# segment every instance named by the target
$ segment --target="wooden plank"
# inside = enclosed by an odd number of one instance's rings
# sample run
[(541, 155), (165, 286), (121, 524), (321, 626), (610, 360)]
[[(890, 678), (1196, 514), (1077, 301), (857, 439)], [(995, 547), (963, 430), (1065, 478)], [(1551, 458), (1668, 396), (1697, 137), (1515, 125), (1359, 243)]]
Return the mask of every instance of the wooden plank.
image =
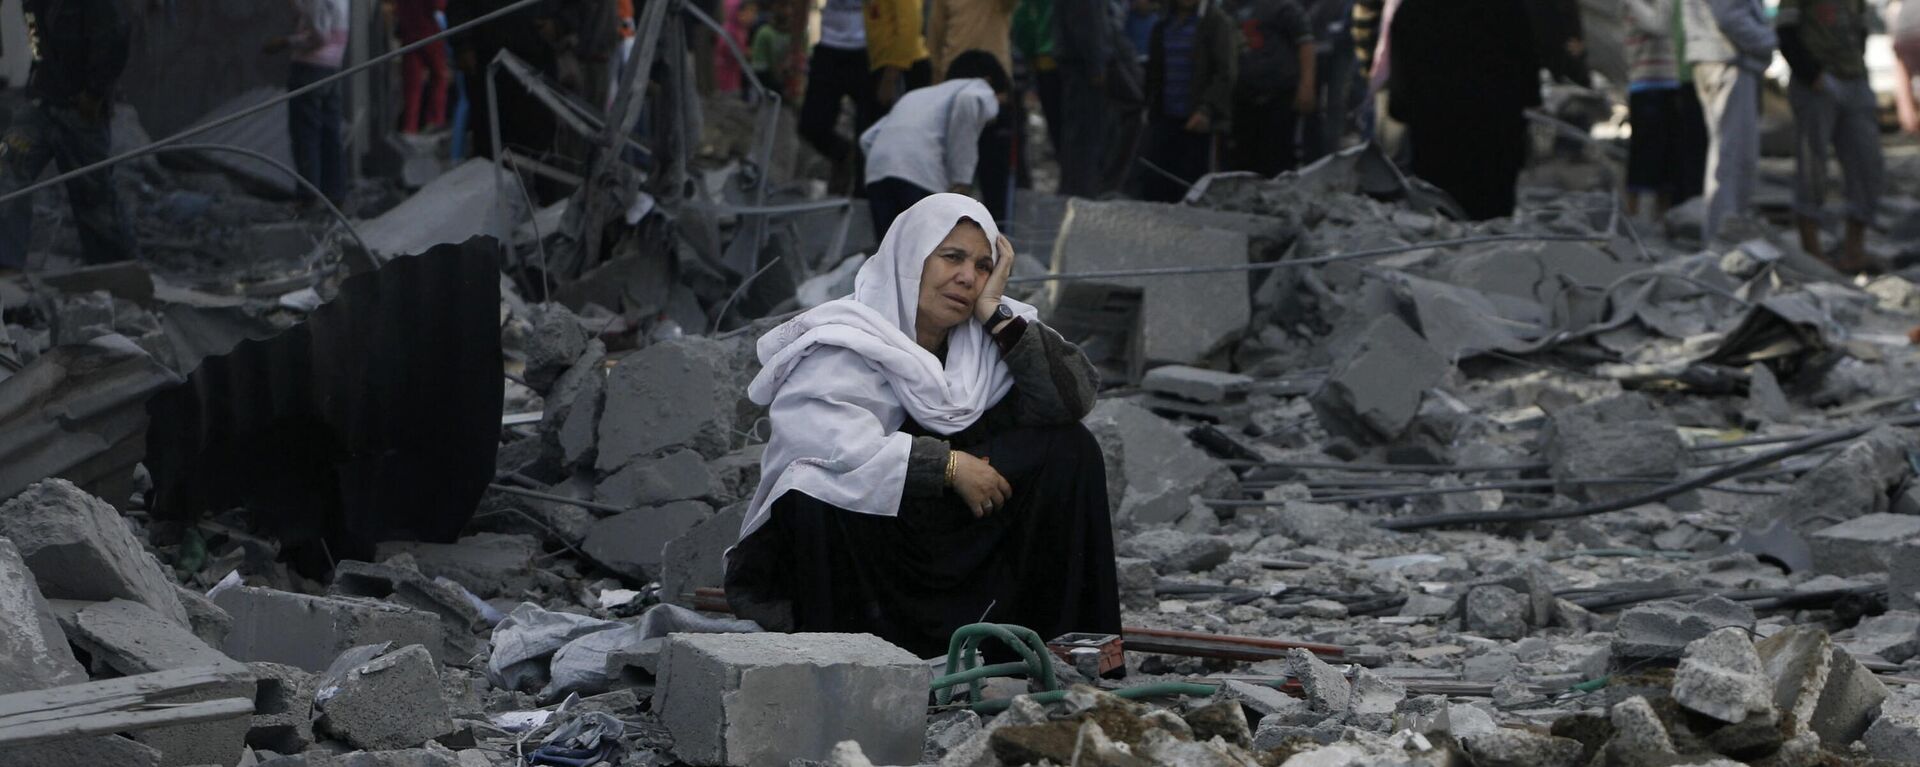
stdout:
[(172, 670), (47, 689), (0, 695), (0, 746), (13, 746), (50, 740), (210, 720), (252, 713), (251, 696), (187, 704), (155, 702), (203, 690), (252, 684), (252, 675), (243, 668), (222, 668), (209, 666)]
[(14, 726), (0, 726), (0, 748), (15, 747), (47, 742), (232, 718), (250, 715), (254, 709), (253, 701), (245, 698), (225, 698), (201, 702), (178, 704), (142, 704), (133, 709), (92, 714)]

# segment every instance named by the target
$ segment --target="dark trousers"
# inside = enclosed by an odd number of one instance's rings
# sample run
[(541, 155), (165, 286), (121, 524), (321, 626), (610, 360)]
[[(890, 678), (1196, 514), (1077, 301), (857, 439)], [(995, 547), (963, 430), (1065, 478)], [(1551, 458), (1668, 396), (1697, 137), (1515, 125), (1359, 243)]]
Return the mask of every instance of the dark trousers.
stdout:
[(1184, 128), (1188, 119), (1156, 114), (1149, 121), (1144, 158), (1159, 169), (1141, 168), (1143, 200), (1161, 202), (1177, 202), (1184, 199), (1192, 184), (1211, 172), (1213, 133), (1192, 133)]
[(1019, 93), (1010, 95), (1007, 105), (1000, 109), (995, 119), (985, 127), (978, 140), (978, 159), (974, 180), (981, 202), (1006, 232), (1011, 232), (1010, 209), (1013, 193), (1017, 138), (1025, 122), (1025, 110), (1019, 102)]
[(863, 132), (877, 119), (876, 100), (865, 49), (847, 50), (815, 45), (809, 61), (806, 86), (798, 122), (798, 130), (803, 139), (829, 160), (838, 163), (850, 158), (855, 148), (854, 142), (836, 131), (843, 99), (851, 99), (855, 105), (856, 133)]
[(1676, 205), (1704, 193), (1704, 183), (1708, 154), (1709, 138), (1702, 103), (1695, 88), (1690, 84), (1682, 84), (1679, 95), (1676, 121), (1677, 144), (1675, 148), (1675, 177), (1671, 203)]
[(1335, 44), (1332, 52), (1323, 52), (1316, 57), (1317, 86), (1320, 90), (1319, 112), (1305, 116), (1302, 121), (1301, 163), (1310, 163), (1340, 149), (1350, 121), (1354, 94), (1357, 89), (1356, 71), (1358, 64), (1351, 38), (1343, 35)]
[(1063, 65), (1060, 70), (1060, 109), (1048, 114), (1050, 121), (1057, 116), (1061, 126), (1056, 151), (1061, 174), (1060, 194), (1093, 198), (1103, 192), (1103, 166), (1112, 137), (1111, 110), (1106, 94), (1081, 67)]
[[(16, 191), (36, 181), (50, 162), (63, 173), (106, 158), (110, 143), (110, 119), (104, 115), (90, 120), (71, 107), (37, 104), (16, 114), (13, 122), (0, 137), (0, 194)], [(114, 171), (110, 169), (71, 179), (64, 184), (78, 231), (84, 260), (89, 263), (105, 263), (136, 258), (139, 252), (125, 211), (120, 204), (113, 185)], [(32, 194), (6, 203), (0, 210), (0, 268), (25, 268), (32, 227)]]
[(1518, 109), (1502, 114), (1474, 114), (1461, 110), (1444, 114), (1425, 115), (1408, 124), (1408, 138), (1413, 155), (1412, 168), (1415, 175), (1440, 187), (1458, 202), (1471, 220), (1487, 220), (1511, 215), (1515, 206), (1517, 178), (1528, 156), (1527, 121)]
[(1236, 96), (1232, 132), (1232, 170), (1249, 171), (1270, 178), (1296, 167), (1295, 138), (1299, 120), (1293, 108), (1294, 93), (1282, 92), (1263, 99)]
[[(342, 110), (339, 83), (331, 84), (294, 98), (288, 102), (288, 127), (296, 170), (328, 199), (337, 203), (344, 199), (346, 191), (346, 171), (342, 140)], [(298, 89), (334, 73), (337, 69), (293, 62), (289, 72), (288, 90)], [(303, 200), (310, 194), (303, 189), (298, 194)]]
[(866, 190), (871, 216), (875, 241), (881, 241), (897, 216), (923, 199), (935, 193), (903, 179), (888, 177), (866, 184)]

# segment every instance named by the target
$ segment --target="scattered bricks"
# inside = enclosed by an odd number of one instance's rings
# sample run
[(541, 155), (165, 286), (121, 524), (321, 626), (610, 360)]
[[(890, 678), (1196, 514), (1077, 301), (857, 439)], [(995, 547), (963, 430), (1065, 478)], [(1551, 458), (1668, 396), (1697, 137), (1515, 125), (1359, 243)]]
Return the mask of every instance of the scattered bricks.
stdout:
[[(116, 600), (93, 604), (57, 602), (53, 606), (69, 639), (88, 654), (97, 669), (109, 669), (117, 675), (127, 676), (171, 670), (210, 666), (243, 673), (242, 680), (230, 685), (220, 685), (163, 699), (168, 703), (192, 703), (225, 698), (253, 698), (254, 684), (243, 666), (204, 643), (185, 628), (136, 601)], [(245, 715), (220, 720), (134, 731), (132, 738), (161, 752), (161, 767), (208, 764), (233, 765), (239, 760), (249, 725)]]
[(1143, 389), (1203, 403), (1215, 403), (1242, 396), (1253, 387), (1254, 379), (1249, 376), (1181, 365), (1168, 365), (1149, 370), (1140, 382)]
[(75, 659), (55, 618), (30, 571), (10, 541), (0, 537), (0, 694), (31, 691), (89, 681), (87, 673)]
[(1141, 526), (1174, 522), (1191, 511), (1191, 496), (1224, 497), (1236, 483), (1233, 473), (1226, 466), (1192, 444), (1176, 426), (1133, 403), (1115, 399), (1101, 400), (1083, 422), (1101, 444), (1106, 470), (1109, 508), (1119, 524)]
[(1617, 667), (1640, 660), (1679, 660), (1688, 643), (1705, 636), (1716, 629), (1733, 626), (1751, 629), (1756, 619), (1749, 608), (1720, 597), (1710, 597), (1690, 604), (1668, 601), (1650, 603), (1630, 608), (1617, 621), (1611, 646), (1613, 660)]
[(370, 750), (410, 749), (455, 730), (442, 695), (435, 662), (423, 646), (414, 645), (386, 654), (347, 671), (335, 688), (318, 690), (315, 703), (321, 714), (315, 726), (358, 748)]
[(736, 503), (695, 524), (681, 535), (667, 542), (663, 551), (664, 559), (660, 567), (661, 601), (688, 607), (692, 607), (692, 596), (698, 588), (724, 586), (724, 552), (737, 541), (747, 503)]
[(1557, 480), (1593, 477), (1649, 477), (1648, 485), (1569, 485), (1559, 488), (1560, 493), (1579, 499), (1595, 501), (1625, 498), (1650, 489), (1665, 479), (1674, 478), (1689, 459), (1673, 422), (1660, 412), (1642, 395), (1628, 394), (1553, 411), (1546, 437), (1551, 476)]
[(213, 600), (234, 617), (235, 625), (222, 649), (235, 660), (283, 663), (314, 672), (324, 671), (335, 657), (352, 647), (389, 641), (399, 645), (422, 644), (433, 648), (441, 643), (439, 619), (433, 613), (379, 601), (352, 598), (305, 595), (253, 587), (239, 586), (220, 591)]
[(217, 647), (222, 645), (233, 624), (232, 618), (202, 592), (176, 585), (176, 594), (188, 614), (192, 632), (209, 646)]
[(662, 506), (629, 511), (599, 520), (590, 530), (581, 548), (585, 554), (603, 567), (635, 583), (647, 583), (659, 579), (667, 543), (686, 533), (713, 515), (712, 508), (698, 501), (681, 501)]
[(430, 578), (444, 577), (454, 581), (483, 599), (512, 594), (522, 587), (536, 557), (542, 554), (540, 542), (532, 536), (481, 533), (461, 538), (453, 544), (410, 542), (390, 542), (378, 544), (376, 556), (382, 561), (402, 553), (411, 554), (419, 571)]
[(1332, 370), (1322, 387), (1309, 397), (1313, 410), (1326, 432), (1364, 444), (1378, 444), (1402, 436), (1418, 414), (1425, 391), (1439, 383), (1452, 366), (1396, 315), (1384, 314), (1377, 317), (1342, 353), (1336, 353)]
[(1330, 714), (1344, 714), (1352, 707), (1352, 690), (1350, 684), (1340, 672), (1305, 649), (1295, 648), (1288, 651), (1286, 661), (1288, 665), (1289, 674), (1300, 681), (1312, 711)]
[(1142, 532), (1125, 541), (1120, 547), (1120, 553), (1149, 560), (1159, 574), (1178, 574), (1209, 570), (1226, 562), (1232, 555), (1233, 547), (1227, 539), (1217, 536), (1197, 535), (1176, 530), (1161, 528)]
[(1645, 697), (1635, 696), (1612, 706), (1608, 716), (1614, 733), (1607, 746), (1615, 762), (1630, 764), (1646, 763), (1651, 757), (1676, 753), (1671, 737), (1664, 723)]
[(51, 479), (36, 483), (0, 507), (0, 536), (10, 539), (29, 568), (33, 570), (42, 593), (46, 598), (97, 601), (126, 599), (143, 603), (160, 615), (184, 627), (192, 625), (169, 576), (143, 548), (119, 513), (111, 506), (62, 479)]
[(1875, 720), (1859, 740), (1874, 758), (1902, 764), (1920, 764), (1920, 715), (1909, 713), (1887, 713)]
[[(931, 669), (911, 654), (874, 636), (850, 634), (677, 634), (670, 635), (663, 655), (654, 706), (674, 740), (675, 756), (694, 765), (741, 765), (745, 767), (783, 767), (794, 758), (821, 760), (841, 740), (855, 740), (877, 764), (914, 764), (921, 759), (926, 718), (925, 705)], [(807, 728), (792, 727), (794, 721), (807, 721)]]
[(1529, 598), (1505, 586), (1490, 585), (1474, 588), (1464, 599), (1463, 613), (1465, 630), (1493, 639), (1519, 639), (1528, 635)]
[(587, 350), (588, 338), (577, 317), (561, 303), (529, 305), (530, 332), (524, 340), (525, 382), (536, 391), (546, 393), (557, 379)]
[(1875, 513), (1861, 516), (1818, 530), (1807, 537), (1816, 572), (1844, 576), (1889, 572), (1896, 549), (1906, 543), (1920, 540), (1920, 516), (1901, 514)]
[(1576, 767), (1583, 750), (1582, 744), (1576, 740), (1513, 729), (1500, 729), (1463, 739), (1464, 745), (1476, 767)]
[(1765, 676), (1772, 680), (1774, 708), (1780, 713), (1783, 734), (1790, 738), (1812, 731), (1814, 715), (1830, 676), (1833, 648), (1828, 634), (1823, 630), (1810, 626), (1791, 626), (1754, 644), (1761, 661)]
[(470, 657), (481, 650), (483, 643), (475, 632), (485, 627), (483, 618), (458, 587), (430, 579), (418, 571), (395, 564), (413, 562), (407, 554), (388, 559), (386, 564), (375, 564), (351, 560), (339, 562), (333, 573), (330, 591), (334, 595), (384, 600), (438, 615), (443, 641), (435, 647), (437, 657), (453, 659)]
[(314, 740), (311, 718), (315, 676), (295, 667), (274, 663), (256, 662), (247, 664), (255, 676), (254, 713), (250, 720), (245, 742), (250, 747), (284, 754), (301, 752), (311, 746)]
[(1824, 743), (1839, 746), (1853, 742), (1863, 735), (1889, 695), (1889, 689), (1870, 671), (1843, 649), (1836, 647), (1832, 649), (1827, 679), (1811, 721), (1811, 727)]
[(1768, 718), (1773, 715), (1772, 684), (1764, 675), (1765, 670), (1745, 630), (1723, 627), (1687, 645), (1684, 656), (1675, 674), (1672, 692), (1674, 700), (1685, 708), (1731, 724), (1739, 724), (1752, 715)]
[(1873, 655), (1892, 663), (1902, 663), (1920, 653), (1920, 613), (1905, 611), (1890, 611), (1881, 615), (1863, 618), (1855, 627), (1844, 633), (1845, 639), (1839, 642), (1855, 653)]
[(732, 442), (738, 394), (727, 382), (731, 380), (723, 344), (704, 339), (688, 338), (653, 344), (620, 360), (607, 378), (604, 408), (598, 426), (598, 454), (594, 465), (601, 473), (613, 473), (639, 457), (654, 455), (670, 448), (687, 447), (711, 458), (726, 455)]
[(601, 482), (594, 491), (596, 501), (628, 508), (659, 505), (675, 501), (705, 498), (712, 495), (714, 481), (706, 463), (699, 454), (690, 450), (677, 450), (660, 457), (637, 459)]

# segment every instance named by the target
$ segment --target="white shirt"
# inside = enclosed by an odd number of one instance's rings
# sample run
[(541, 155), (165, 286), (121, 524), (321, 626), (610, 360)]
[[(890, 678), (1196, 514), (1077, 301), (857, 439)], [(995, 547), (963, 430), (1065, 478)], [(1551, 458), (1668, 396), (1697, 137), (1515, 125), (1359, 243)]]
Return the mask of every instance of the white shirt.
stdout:
[(984, 79), (965, 78), (909, 91), (898, 100), (890, 112), (861, 135), (861, 146), (867, 158), (866, 181), (870, 183), (889, 177), (905, 180), (934, 193), (947, 191), (956, 183), (971, 183), (978, 160), (978, 141), (983, 129), (996, 118), (999, 106), (994, 92)]
[(843, 50), (864, 50), (866, 46), (865, 25), (862, 0), (826, 0), (820, 14), (821, 36), (818, 44), (831, 48)]

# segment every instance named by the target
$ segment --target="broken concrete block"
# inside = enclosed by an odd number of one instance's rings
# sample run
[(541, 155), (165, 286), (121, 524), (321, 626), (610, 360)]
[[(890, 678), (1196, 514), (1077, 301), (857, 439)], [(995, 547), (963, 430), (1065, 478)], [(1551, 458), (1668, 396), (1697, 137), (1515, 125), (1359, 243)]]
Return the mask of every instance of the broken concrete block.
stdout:
[(388, 601), (439, 615), (443, 641), (435, 648), (437, 657), (453, 659), (470, 657), (479, 651), (484, 643), (475, 632), (487, 627), (481, 615), (458, 586), (430, 579), (417, 570), (393, 565), (403, 562), (410, 564), (414, 561), (409, 554), (387, 559), (387, 564), (374, 564), (352, 560), (341, 561), (334, 569), (330, 594)]
[(1881, 615), (1864, 617), (1853, 629), (1846, 631), (1847, 638), (1842, 643), (1856, 653), (1875, 655), (1891, 663), (1902, 663), (1920, 653), (1920, 613), (1905, 611), (1889, 611)]
[(210, 646), (217, 647), (221, 646), (232, 627), (232, 618), (208, 597), (199, 591), (176, 585), (176, 593), (183, 607), (187, 612), (193, 633)]
[(1807, 538), (1817, 572), (1842, 576), (1889, 572), (1895, 550), (1902, 545), (1920, 540), (1920, 516), (1888, 513), (1873, 513), (1847, 520), (1812, 533)]
[(12, 767), (74, 767), (78, 765), (110, 767), (160, 767), (161, 753), (151, 747), (120, 735), (109, 735), (96, 737), (48, 742), (18, 747), (0, 747), (0, 763)]
[(1780, 713), (1782, 733), (1791, 738), (1811, 731), (1814, 716), (1830, 675), (1833, 649), (1830, 638), (1824, 630), (1809, 626), (1791, 626), (1756, 643), (1754, 648), (1761, 660), (1766, 678), (1772, 679), (1774, 708)]
[(449, 544), (402, 541), (383, 542), (377, 548), (377, 558), (383, 561), (401, 553), (411, 554), (419, 572), (431, 578), (445, 577), (456, 582), (483, 599), (513, 593), (523, 586), (534, 560), (542, 554), (541, 543), (532, 536), (478, 533)]
[(724, 552), (736, 542), (747, 507), (746, 503), (735, 503), (697, 523), (682, 534), (666, 543), (659, 571), (662, 602), (691, 607), (696, 589), (724, 586)]
[(1288, 651), (1286, 660), (1290, 675), (1300, 681), (1311, 709), (1316, 712), (1339, 714), (1347, 712), (1352, 706), (1352, 688), (1348, 681), (1339, 671), (1304, 649), (1296, 648)]
[(677, 447), (690, 448), (707, 457), (716, 458), (730, 452), (739, 393), (732, 386), (725, 348), (720, 343), (698, 338), (685, 338), (655, 344), (622, 359), (607, 378), (605, 406), (598, 427), (598, 454), (595, 465), (603, 474), (616, 471), (636, 459)]
[(666, 544), (684, 534), (713, 515), (712, 508), (698, 501), (680, 501), (657, 507), (638, 509), (602, 519), (590, 530), (582, 547), (583, 552), (603, 567), (636, 583), (647, 583), (659, 578)]
[(604, 480), (595, 488), (594, 501), (629, 508), (660, 505), (675, 501), (706, 498), (712, 494), (714, 482), (706, 463), (699, 454), (690, 450), (676, 450), (660, 457), (637, 459)]
[(1720, 628), (1734, 626), (1750, 630), (1756, 620), (1750, 608), (1720, 597), (1710, 597), (1690, 604), (1667, 601), (1650, 603), (1629, 608), (1617, 621), (1611, 646), (1613, 660), (1616, 666), (1638, 660), (1679, 660), (1688, 644)]
[(1402, 436), (1418, 414), (1425, 391), (1441, 382), (1451, 365), (1395, 314), (1377, 316), (1336, 358), (1327, 380), (1309, 399), (1315, 414), (1328, 433), (1364, 444), (1379, 444)]
[(1530, 601), (1528, 597), (1504, 586), (1488, 585), (1474, 588), (1465, 598), (1463, 609), (1464, 628), (1492, 639), (1519, 639), (1527, 636)]
[(1908, 713), (1890, 713), (1881, 716), (1873, 722), (1860, 739), (1869, 753), (1875, 758), (1903, 764), (1920, 763), (1920, 715)]
[(1907, 542), (1892, 548), (1888, 570), (1888, 588), (1891, 608), (1895, 610), (1920, 610), (1920, 542)]
[(294, 667), (275, 663), (255, 662), (246, 664), (255, 676), (254, 713), (250, 719), (245, 743), (250, 747), (285, 754), (299, 753), (310, 747), (314, 741), (311, 711), (315, 679), (314, 675)]
[(1141, 381), (1141, 387), (1147, 390), (1202, 403), (1216, 403), (1243, 396), (1253, 387), (1255, 381), (1251, 376), (1183, 365), (1166, 365), (1149, 370)]
[(602, 370), (601, 364), (596, 360), (580, 378), (569, 405), (565, 410), (552, 416), (551, 422), (555, 423), (552, 433), (559, 448), (562, 465), (572, 469), (590, 469), (598, 459), (598, 425), (604, 408), (607, 377)]
[(1539, 734), (1517, 729), (1499, 729), (1464, 739), (1464, 744), (1476, 767), (1574, 767), (1579, 764), (1584, 747), (1578, 740)]
[(1584, 500), (1608, 500), (1628, 497), (1646, 491), (1677, 475), (1688, 462), (1686, 451), (1672, 421), (1639, 394), (1628, 394), (1556, 410), (1551, 415), (1546, 448), (1552, 476), (1557, 480), (1605, 477), (1648, 477), (1647, 485), (1590, 485), (1568, 484), (1557, 489), (1560, 493)]
[(1150, 561), (1159, 574), (1178, 574), (1210, 570), (1224, 563), (1232, 557), (1233, 545), (1221, 536), (1198, 535), (1172, 529), (1161, 528), (1142, 532), (1126, 540), (1120, 547), (1120, 553)]
[(454, 730), (436, 673), (437, 665), (424, 646), (412, 645), (379, 657), (346, 671), (336, 687), (316, 692), (316, 708), (321, 711), (316, 727), (360, 749), (389, 750), (415, 747)]
[(1108, 399), (1100, 401), (1083, 422), (1101, 445), (1106, 469), (1109, 508), (1119, 524), (1140, 526), (1175, 522), (1191, 510), (1191, 499), (1195, 494), (1207, 497), (1223, 497), (1234, 487), (1235, 477), (1227, 467), (1192, 444), (1176, 426), (1131, 402)]
[[(240, 680), (165, 698), (166, 703), (192, 703), (225, 698), (251, 698), (256, 688), (247, 668), (207, 645), (185, 628), (138, 602), (116, 600), (102, 603), (58, 602), (53, 606), (69, 639), (88, 654), (96, 668), (109, 669), (117, 675), (127, 676), (194, 667), (213, 667), (240, 674)], [(132, 733), (132, 738), (161, 752), (161, 767), (208, 764), (233, 765), (239, 760), (248, 729), (248, 716), (240, 715), (229, 719), (141, 730)]]
[(1834, 647), (1831, 651), (1828, 676), (1811, 720), (1811, 728), (1825, 744), (1845, 745), (1862, 737), (1890, 694), (1888, 689), (1880, 679), (1842, 648)]
[(1731, 724), (1739, 724), (1750, 716), (1773, 717), (1773, 685), (1765, 675), (1765, 670), (1745, 630), (1738, 628), (1722, 628), (1688, 644), (1674, 678), (1672, 698), (1683, 707)]
[(89, 676), (74, 657), (52, 611), (42, 596), (33, 574), (10, 541), (0, 537), (0, 694), (30, 691), (86, 682)]
[(1357, 668), (1352, 679), (1353, 713), (1359, 715), (1392, 715), (1407, 695), (1405, 687), (1400, 683), (1364, 668)]
[[(823, 760), (837, 742), (855, 740), (874, 761), (883, 764), (915, 764), (922, 756), (931, 668), (913, 655), (874, 636), (849, 634), (679, 634), (670, 635), (661, 663), (654, 707), (673, 737), (675, 756), (694, 765), (741, 765), (745, 767), (784, 767), (792, 758)], [(793, 721), (806, 721), (807, 728), (793, 728)]]
[(1299, 544), (1337, 548), (1364, 538), (1375, 538), (1381, 534), (1379, 530), (1340, 507), (1303, 501), (1287, 501), (1281, 506), (1267, 510), (1258, 516), (1262, 532), (1269, 535), (1283, 535)]
[(47, 598), (95, 601), (126, 599), (145, 604), (160, 615), (186, 628), (192, 624), (169, 575), (138, 541), (118, 511), (61, 478), (37, 482), (0, 507), (0, 535), (10, 539), (29, 568), (33, 570), (42, 593)]
[(1753, 526), (1763, 528), (1776, 520), (1786, 519), (1804, 534), (1864, 515), (1886, 512), (1890, 506), (1888, 489), (1909, 475), (1905, 454), (1915, 447), (1906, 432), (1882, 426), (1844, 447), (1838, 454), (1802, 476), (1783, 494), (1756, 509), (1749, 521)]
[(1644, 696), (1634, 696), (1611, 707), (1608, 718), (1615, 731), (1607, 747), (1616, 758), (1631, 763), (1638, 763), (1650, 757), (1675, 753), (1675, 748), (1666, 726)]
[[(1071, 199), (1053, 249), (1051, 266), (1054, 272), (1080, 272), (1172, 266), (1239, 265), (1247, 263), (1249, 239), (1246, 233), (1197, 225), (1190, 214), (1201, 211), (1177, 206), (1129, 202), (1099, 202)], [(1138, 348), (1145, 360), (1192, 364), (1243, 333), (1251, 317), (1247, 273), (1235, 272), (1147, 278), (1112, 278), (1089, 284), (1120, 290), (1138, 290), (1141, 297), (1136, 327)], [(1072, 311), (1060, 283), (1049, 284), (1049, 320)]]
[(522, 379), (537, 392), (548, 392), (558, 377), (578, 360), (586, 350), (588, 338), (577, 317), (561, 303), (530, 305), (528, 321), (532, 330), (524, 340), (525, 373)]
[(240, 585), (220, 591), (213, 600), (234, 617), (235, 625), (222, 649), (235, 660), (283, 663), (313, 672), (324, 671), (338, 655), (353, 647), (390, 641), (399, 646), (418, 644), (434, 647), (441, 644), (440, 620), (436, 614), (386, 602), (352, 598), (305, 595)]

